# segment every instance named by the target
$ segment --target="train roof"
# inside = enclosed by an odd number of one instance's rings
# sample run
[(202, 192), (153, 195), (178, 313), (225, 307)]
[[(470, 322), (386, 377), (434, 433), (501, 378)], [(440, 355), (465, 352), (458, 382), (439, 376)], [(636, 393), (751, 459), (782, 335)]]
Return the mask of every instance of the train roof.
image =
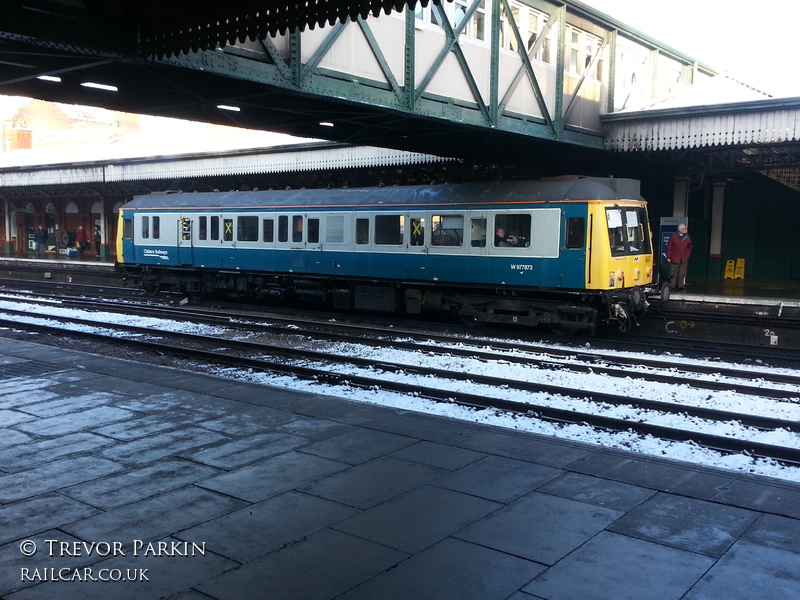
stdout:
[(573, 177), (558, 180), (472, 183), (364, 188), (277, 190), (155, 194), (136, 197), (123, 207), (127, 209), (163, 209), (204, 208), (319, 207), (334, 208), (450, 205), (451, 206), (512, 204), (554, 202), (576, 200), (643, 200), (640, 194), (640, 181), (632, 179), (616, 178)]

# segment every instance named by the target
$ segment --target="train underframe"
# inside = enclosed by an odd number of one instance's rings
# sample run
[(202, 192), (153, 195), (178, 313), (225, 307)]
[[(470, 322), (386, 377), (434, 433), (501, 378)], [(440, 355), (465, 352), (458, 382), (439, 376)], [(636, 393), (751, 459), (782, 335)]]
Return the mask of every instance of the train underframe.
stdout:
[(208, 294), (226, 294), (289, 302), (303, 302), (321, 304), (335, 309), (415, 315), (448, 312), (470, 326), (488, 323), (517, 324), (529, 326), (547, 325), (558, 332), (565, 333), (587, 330), (593, 332), (599, 322), (617, 323), (621, 329), (626, 329), (647, 311), (648, 297), (659, 293), (650, 287), (638, 287), (607, 291), (485, 286), (470, 286), (412, 281), (391, 281), (368, 279), (334, 279), (307, 275), (250, 273), (241, 271), (173, 269), (120, 265), (117, 270), (149, 294), (155, 295), (162, 291), (182, 292), (197, 300)]

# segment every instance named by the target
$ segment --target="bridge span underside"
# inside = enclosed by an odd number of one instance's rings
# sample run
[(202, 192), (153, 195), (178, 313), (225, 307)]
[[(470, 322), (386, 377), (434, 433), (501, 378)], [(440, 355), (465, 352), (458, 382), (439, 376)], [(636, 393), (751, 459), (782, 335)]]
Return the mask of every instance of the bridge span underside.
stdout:
[[(655, 95), (662, 95), (714, 74), (711, 69), (577, 2), (549, 0), (455, 0), (441, 4), (416, 2), (414, 11), (397, 2), (359, 2), (355, 16), (344, 9), (346, 2), (327, 3), (337, 18), (319, 27), (323, 1), (303, 3), (317, 11), (304, 30), (285, 31), (273, 25), (287, 14), (273, 11), (274, 22), (237, 16), (255, 2), (195, 2), (190, 12), (187, 3), (139, 2), (138, 13), (122, 7), (131, 3), (115, 1), (8, 0), (0, 8), (0, 93), (288, 133), (296, 136), (400, 149), (455, 157), (537, 165), (542, 173), (572, 165), (584, 172), (627, 174), (626, 166), (643, 160), (637, 156), (616, 156), (603, 150), (602, 114), (647, 105)], [(228, 6), (225, 24), (209, 11)], [(374, 11), (392, 6), (403, 12)]]

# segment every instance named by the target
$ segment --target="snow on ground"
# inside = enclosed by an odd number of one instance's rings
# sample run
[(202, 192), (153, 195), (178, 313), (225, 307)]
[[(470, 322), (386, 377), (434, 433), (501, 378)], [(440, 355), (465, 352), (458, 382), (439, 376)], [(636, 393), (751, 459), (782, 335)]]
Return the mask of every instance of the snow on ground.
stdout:
[[(384, 349), (368, 345), (332, 343), (327, 352), (387, 362), (426, 366), (562, 387), (584, 386), (588, 394), (592, 391), (625, 395), (633, 399), (640, 398), (734, 411), (743, 411), (800, 421), (800, 388), (785, 385), (772, 387), (797, 390), (798, 398), (795, 402), (748, 396), (731, 391), (713, 391), (696, 389), (686, 382), (699, 376), (680, 372), (679, 363), (693, 362), (736, 367), (719, 361), (693, 361), (668, 355), (658, 372), (675, 374), (675, 383), (660, 384), (642, 382), (635, 376), (644, 369), (625, 367), (627, 378), (539, 368), (503, 360), (503, 356), (547, 357), (547, 345), (542, 345), (541, 354), (528, 351), (506, 352), (496, 351), (499, 361), (443, 355), (433, 356), (427, 352)], [(523, 414), (514, 415), (491, 409), (475, 409), (387, 391), (363, 390), (238, 369), (214, 368), (213, 374), (269, 385), (340, 397), (403, 410), (415, 411), (624, 450), (735, 471), (800, 482), (800, 468), (781, 466), (775, 462), (743, 455), (726, 455), (686, 442), (672, 442), (628, 432), (607, 433), (585, 425), (569, 425), (546, 422)], [(116, 323), (189, 333), (216, 335), (228, 333), (230, 329), (177, 321), (64, 308), (55, 304), (33, 305), (0, 299), (0, 309), (24, 310), (32, 313), (32, 317), (15, 317), (19, 322), (47, 322), (46, 315), (90, 318), (99, 325), (95, 328), (73, 324), (73, 330), (102, 330), (101, 323)], [(468, 381), (444, 380), (407, 374), (380, 372), (380, 376), (417, 385), (421, 395), (432, 386), (532, 404), (539, 404), (572, 410), (597, 411), (592, 401), (565, 397), (558, 394), (518, 392), (499, 387), (480, 386)], [(800, 447), (800, 435), (787, 431), (761, 432), (734, 423), (712, 424), (696, 418), (687, 426), (685, 417), (674, 417), (631, 407), (615, 407), (606, 405), (604, 415), (641, 422), (645, 420), (667, 426), (679, 424), (717, 435), (747, 435), (749, 439), (762, 443)], [(376, 376), (376, 369), (342, 365), (336, 371), (345, 374)], [(779, 369), (783, 373), (800, 376), (800, 371)], [(604, 353), (587, 348), (594, 356)], [(760, 367), (765, 374), (771, 369)]]

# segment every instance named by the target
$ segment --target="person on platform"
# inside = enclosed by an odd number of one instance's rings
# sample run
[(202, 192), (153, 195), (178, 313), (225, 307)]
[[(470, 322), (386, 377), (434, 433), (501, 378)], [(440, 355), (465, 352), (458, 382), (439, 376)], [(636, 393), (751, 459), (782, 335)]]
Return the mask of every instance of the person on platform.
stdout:
[(97, 257), (100, 257), (101, 251), (102, 236), (100, 226), (95, 227), (94, 235), (95, 253)]
[(692, 250), (692, 241), (688, 234), (688, 227), (684, 224), (680, 224), (676, 232), (671, 235), (668, 241), (666, 253), (667, 260), (670, 265), (670, 287), (674, 289), (683, 290), (685, 286), (686, 274), (689, 260)]
[(34, 235), (34, 239), (36, 251), (37, 256), (44, 256), (46, 252), (46, 247), (48, 239), (48, 235), (47, 231), (44, 227), (40, 226), (36, 231)]
[(75, 244), (78, 250), (80, 257), (84, 255), (88, 247), (88, 237), (86, 233), (83, 228), (79, 226), (79, 227), (75, 234)]

